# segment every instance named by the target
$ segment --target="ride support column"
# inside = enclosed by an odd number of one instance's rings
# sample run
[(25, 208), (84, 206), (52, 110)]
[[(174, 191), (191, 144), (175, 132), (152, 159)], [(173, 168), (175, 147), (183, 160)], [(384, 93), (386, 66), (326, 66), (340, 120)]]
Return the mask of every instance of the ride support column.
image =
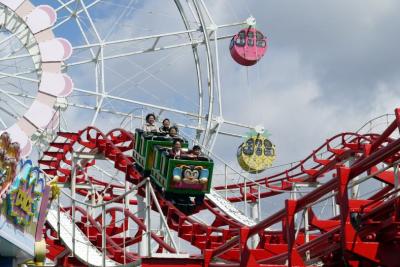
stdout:
[[(259, 201), (261, 200), (257, 200), (250, 203), (251, 218), (255, 221), (258, 222), (260, 218), (259, 217)], [(250, 238), (251, 242), (251, 248), (255, 249), (257, 246), (260, 240), (258, 233)]]
[(148, 177), (148, 181), (146, 183), (146, 190), (145, 188), (146, 195), (147, 196), (143, 197), (138, 194), (137, 193), (137, 198), (138, 206), (137, 204), (139, 218), (142, 218), (147, 228), (146, 233), (143, 233), (141, 242), (139, 244), (139, 250), (140, 256), (150, 256), (151, 254), (151, 237), (150, 235), (151, 231), (150, 210), (150, 203), (151, 199), (150, 198), (149, 185), (150, 181)]

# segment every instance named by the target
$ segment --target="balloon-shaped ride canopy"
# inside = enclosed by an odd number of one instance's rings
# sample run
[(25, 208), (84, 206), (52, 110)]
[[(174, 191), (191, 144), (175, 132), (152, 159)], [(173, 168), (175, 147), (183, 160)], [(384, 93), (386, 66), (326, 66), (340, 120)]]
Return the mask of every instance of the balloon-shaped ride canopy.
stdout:
[(256, 133), (250, 137), (238, 147), (237, 156), (238, 162), (242, 169), (250, 173), (258, 173), (263, 171), (267, 168), (271, 166), (276, 157), (275, 151), (275, 147), (267, 137)]
[(253, 26), (249, 26), (247, 29), (243, 29), (231, 39), (230, 48), (230, 52), (233, 59), (238, 63), (245, 66), (250, 66), (256, 64), (264, 55), (267, 49), (267, 40), (265, 36)]

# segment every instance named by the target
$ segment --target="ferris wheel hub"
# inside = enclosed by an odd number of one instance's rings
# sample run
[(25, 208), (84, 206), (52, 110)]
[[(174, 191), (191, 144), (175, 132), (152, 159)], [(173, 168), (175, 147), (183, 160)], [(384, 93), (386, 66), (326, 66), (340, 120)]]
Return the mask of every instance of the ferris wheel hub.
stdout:
[(58, 97), (56, 101), (55, 107), (57, 110), (64, 111), (68, 108), (68, 103), (67, 98), (63, 97)]
[(249, 26), (255, 26), (256, 24), (256, 19), (252, 16), (250, 16), (250, 17), (246, 19), (246, 24)]
[(210, 24), (208, 27), (209, 30), (213, 32), (217, 30), (218, 28), (219, 27), (215, 24)]
[(262, 125), (258, 125), (254, 127), (254, 130), (259, 134), (263, 134), (265, 131), (265, 127)]
[(222, 116), (217, 116), (215, 119), (215, 120), (217, 124), (221, 124), (224, 123), (225, 120), (224, 119)]

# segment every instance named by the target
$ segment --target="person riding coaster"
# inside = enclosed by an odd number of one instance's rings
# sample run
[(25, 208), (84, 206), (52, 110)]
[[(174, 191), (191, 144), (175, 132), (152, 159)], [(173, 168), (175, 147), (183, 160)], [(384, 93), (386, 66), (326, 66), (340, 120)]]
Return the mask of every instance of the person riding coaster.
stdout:
[(169, 132), (168, 133), (169, 137), (176, 138), (174, 137), (178, 137), (178, 135), (179, 131), (177, 126), (173, 126), (169, 128)]
[(199, 147), (195, 146), (188, 150), (188, 142), (185, 138), (177, 136), (175, 127), (170, 127), (170, 137), (160, 132), (148, 132), (138, 129), (135, 130), (135, 137), (137, 140), (133, 154), (138, 170), (142, 172), (144, 176), (149, 176), (159, 192), (168, 200), (176, 204), (179, 209), (185, 213), (190, 214), (194, 212), (196, 207), (202, 206), (205, 194), (209, 193), (211, 184), (213, 167), (213, 161), (205, 155), (202, 155)]
[(148, 113), (145, 118), (146, 122), (143, 126), (143, 130), (146, 132), (158, 132), (159, 130), (155, 123), (156, 118), (154, 114), (152, 113)]
[(173, 142), (172, 147), (170, 150), (169, 148), (167, 152), (169, 156), (169, 157), (174, 158), (180, 158), (183, 153), (182, 151), (182, 147), (181, 140), (177, 139), (174, 139)]
[(200, 159), (198, 158), (202, 155), (201, 148), (199, 145), (194, 145), (192, 149), (189, 151), (188, 151), (187, 155), (189, 158), (196, 159)]
[(167, 118), (166, 118), (162, 121), (162, 125), (159, 129), (160, 134), (161, 133), (168, 134), (170, 129), (170, 120)]

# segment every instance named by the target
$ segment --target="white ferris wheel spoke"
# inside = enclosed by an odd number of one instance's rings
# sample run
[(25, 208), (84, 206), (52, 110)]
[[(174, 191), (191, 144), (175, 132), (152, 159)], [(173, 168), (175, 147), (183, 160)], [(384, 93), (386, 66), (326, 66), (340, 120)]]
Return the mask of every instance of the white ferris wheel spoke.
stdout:
[(39, 81), (40, 80), (27, 77), (18, 75), (10, 73), (0, 72), (0, 78), (3, 77), (7, 77), (14, 78), (26, 81), (34, 82), (35, 83), (39, 83)]
[[(71, 14), (69, 18), (63, 20), (54, 26), (53, 29), (55, 29), (61, 26), (67, 22), (72, 16), (78, 16), (84, 11), (83, 9), (77, 10), (74, 12), (71, 8), (70, 10), (69, 5), (75, 2), (76, 4), (77, 2), (77, 0), (70, 0), (70, 1), (65, 3), (60, 0), (56, 0), (62, 5), (55, 10), (58, 12), (64, 8), (68, 10), (70, 13)], [(86, 6), (88, 7), (85, 8), (89, 9), (97, 4), (101, 2), (101, 0), (97, 0)]]
[(13, 100), (20, 105), (26, 109), (30, 108), (28, 107), (30, 106), (28, 106), (21, 101), (15, 97), (9, 94), (5, 91), (1, 89), (0, 88), (0, 93), (4, 94), (4, 95)]
[[(125, 26), (125, 20), (130, 21), (130, 15), (143, 10), (136, 7), (137, 0), (122, 1), (94, 0), (55, 0), (58, 19), (52, 29), (57, 29), (57, 35), (64, 30), (63, 24), (69, 32), (74, 27), (75, 37), (71, 40), (73, 44), (73, 57), (64, 63), (63, 70), (71, 71), (72, 75), (80, 75), (84, 70), (88, 74), (78, 78), (72, 95), (58, 103), (67, 107), (66, 114), (71, 108), (84, 110), (89, 115), (87, 124), (101, 124), (110, 116), (116, 116), (116, 121), (131, 118), (135, 118), (134, 126), (144, 114), (133, 115), (134, 110), (154, 110), (160, 114), (164, 112), (179, 115), (177, 123), (180, 127), (192, 130), (186, 132), (213, 135), (216, 130), (220, 134), (238, 136), (236, 133), (224, 132), (223, 124), (244, 128), (253, 128), (244, 124), (223, 120), (222, 115), (221, 100), (219, 85), (215, 78), (220, 76), (215, 73), (209, 75), (213, 64), (219, 72), (218, 61), (214, 56), (218, 50), (217, 41), (233, 37), (229, 34), (217, 35), (216, 31), (225, 27), (224, 33), (229, 31), (229, 27), (240, 26), (243, 22), (220, 25), (215, 25), (203, 1), (196, 2), (177, 0), (171, 2), (175, 9), (162, 9), (163, 18), (182, 22), (183, 16), (179, 12), (185, 12), (186, 22), (165, 30), (149, 27), (125, 34), (113, 34), (120, 25)], [(5, 80), (7, 88), (2, 88), (0, 93), (19, 106), (27, 108), (35, 97), (36, 88), (28, 87), (26, 82), (39, 83), (41, 76), (40, 64), (35, 63), (34, 67), (29, 69), (20, 63), (13, 73), (11, 64), (0, 68), (0, 79)], [(194, 53), (199, 50), (200, 54), (194, 57), (193, 65), (195, 69), (193, 88), (198, 91), (193, 97), (178, 86), (187, 83), (170, 80), (169, 72), (174, 65), (182, 65), (177, 61), (188, 57), (190, 50)], [(41, 55), (32, 48), (29, 53), (15, 51), (0, 54), (0, 62), (17, 62), (32, 57), (36, 59)], [(29, 46), (30, 36), (21, 30), (20, 34), (7, 35), (0, 43), (3, 47), (7, 44), (13, 42), (13, 36), (17, 40), (23, 38), (22, 48)], [(181, 106), (175, 101), (170, 101), (153, 90), (149, 90), (148, 86), (154, 84), (160, 88), (164, 94), (177, 96), (185, 105)], [(111, 8), (120, 12), (110, 12), (111, 16), (104, 18), (108, 22), (105, 29), (97, 14)], [(145, 55), (156, 51), (161, 56), (156, 56), (149, 61), (136, 61), (135, 55)], [(131, 73), (119, 71), (112, 66), (120, 64), (136, 70)], [(154, 16), (154, 11), (143, 9), (144, 16)], [(202, 6), (203, 19), (199, 18), (198, 6)], [(200, 53), (214, 53), (210, 60)], [(60, 115), (60, 122), (68, 123), (64, 120), (70, 116)], [(187, 6), (177, 12), (176, 5)], [(210, 84), (216, 88), (210, 91)], [(1, 125), (8, 124), (7, 119)], [(209, 44), (214, 42), (215, 47)], [(125, 90), (130, 87), (134, 90)]]
[(78, 49), (91, 47), (100, 46), (108, 46), (118, 44), (128, 43), (146, 40), (151, 39), (156, 39), (165, 37), (178, 36), (184, 36), (188, 34), (189, 33), (199, 32), (199, 29), (190, 29), (192, 30), (187, 30), (177, 31), (166, 33), (152, 35), (136, 37), (122, 39), (110, 41), (106, 41), (99, 43), (93, 43), (85, 45), (77, 46), (74, 47), (74, 49)]
[[(33, 69), (29, 71), (27, 71), (16, 73), (11, 76), (9, 74), (5, 75), (0, 73), (0, 79), (11, 78), (9, 77), (13, 78), (20, 77), (24, 78), (24, 76), (20, 76), (26, 74), (31, 74), (36, 72), (37, 71)], [(33, 81), (36, 82), (38, 82), (38, 80)]]
[(7, 125), (1, 117), (0, 118), (0, 122), (3, 126), (5, 130), (6, 129), (9, 127)]
[(20, 92), (19, 92), (4, 90), (2, 91), (8, 95), (10, 95), (20, 97), (26, 99), (35, 99), (35, 96), (28, 94)]
[(133, 7), (133, 4), (135, 4), (139, 1), (135, 0), (129, 0), (129, 2), (126, 7), (124, 7), (123, 13), (116, 19), (110, 28), (108, 32), (108, 33), (105, 34), (104, 40), (107, 40), (109, 37), (113, 32), (115, 28), (121, 21), (126, 15)]
[[(76, 16), (75, 20), (84, 40), (87, 46), (88, 45), (90, 44), (89, 38), (88, 38), (86, 33), (82, 26), (80, 19), (80, 17), (78, 16)], [(93, 62), (93, 59), (96, 57), (95, 54), (94, 50), (91, 47), (90, 51), (92, 56), (91, 62)], [(75, 51), (75, 48), (74, 49)]]
[[(175, 55), (175, 53), (170, 53), (162, 57), (158, 60), (146, 67), (140, 67), (143, 69), (139, 72), (135, 73), (136, 74), (132, 76), (117, 84), (108, 91), (108, 95), (125, 84), (135, 79), (145, 73), (148, 73), (150, 69), (157, 65), (161, 64), (163, 61)], [(142, 78), (143, 79), (139, 81), (135, 83), (137, 84), (141, 84), (142, 83), (150, 77), (148, 77), (150, 76)], [(164, 67), (167, 67), (167, 65), (164, 65)]]
[(142, 101), (138, 101), (110, 95), (106, 94), (99, 93), (82, 89), (76, 88), (73, 91), (85, 93), (89, 95), (95, 95), (119, 101), (142, 106), (150, 108), (155, 108), (155, 109), (167, 111), (178, 114), (185, 115), (192, 117), (199, 118), (198, 114), (177, 109), (159, 105), (147, 103)]
[(98, 104), (97, 105), (96, 110), (90, 125), (94, 125), (97, 119), (97, 117), (99, 113), (104, 100), (104, 96), (101, 96)]
[[(62, 9), (64, 8), (68, 8), (70, 11), (70, 9), (67, 7), (71, 4), (75, 2), (77, 2), (77, 0), (71, 0), (67, 2), (64, 3), (64, 2), (60, 0), (56, 0), (61, 4), (57, 9), (56, 7), (55, 11), (58, 12)], [(92, 7), (101, 2), (103, 1), (101, 0), (97, 0), (88, 5), (87, 6), (88, 9)], [(75, 12), (78, 14), (84, 11), (82, 10), (78, 11)]]
[[(135, 88), (139, 88), (145, 94), (150, 96), (154, 99), (156, 99), (160, 100), (160, 98), (156, 95), (150, 92), (141, 86), (143, 80), (136, 83), (135, 84)], [(123, 76), (123, 75), (116, 71), (111, 68), (110, 68), (106, 66), (107, 71), (108, 70), (117, 76), (123, 79), (127, 80), (129, 79)], [(109, 94), (116, 88), (114, 87), (115, 88), (110, 90), (112, 91), (106, 92)]]
[(10, 35), (0, 41), (0, 46), (11, 39), (15, 37), (19, 34), (23, 32), (24, 31), (26, 30), (24, 28), (21, 32), (17, 32)]
[(8, 109), (4, 107), (0, 106), (0, 110), (1, 110), (6, 114), (11, 117), (15, 119), (19, 119), (18, 112), (16, 112), (12, 105), (11, 105), (6, 101), (2, 100), (3, 104), (4, 102), (6, 106), (8, 106), (9, 109)]
[(75, 0), (71, 0), (67, 2), (64, 3), (64, 2), (60, 0), (56, 0), (60, 3), (60, 6), (54, 10), (57, 12), (58, 12), (64, 8), (66, 8), (71, 4), (77, 1)]
[(89, 20), (91, 26), (99, 42), (102, 40), (97, 30), (97, 28), (94, 24), (90, 14), (89, 13), (87, 7), (84, 2), (84, 0), (81, 0), (80, 2), (82, 6), (84, 12)]
[[(182, 48), (183, 47), (197, 45), (204, 44), (204, 40), (194, 40), (190, 42), (186, 42), (175, 44), (165, 46), (155, 47), (150, 46), (150, 48), (146, 49), (138, 50), (130, 52), (121, 53), (109, 56), (105, 56), (102, 60), (105, 61), (114, 59), (123, 58), (131, 56), (154, 52), (167, 50), (170, 49)], [(91, 63), (93, 63), (93, 59), (86, 59), (88, 60), (84, 60), (68, 63), (68, 66), (73, 66), (86, 64)], [(88, 47), (100, 46), (100, 44), (93, 44), (89, 45), (85, 45), (79, 46), (74, 47), (75, 50), (79, 49), (90, 48)], [(221, 40), (230, 38), (233, 36), (229, 35), (225, 35), (224, 36), (220, 36), (217, 40)], [(104, 46), (110, 45), (110, 42), (104, 42)], [(132, 39), (137, 39), (138, 38), (133, 38), (129, 41), (137, 41)], [(215, 41), (216, 39), (210, 39), (211, 41)], [(130, 42), (126, 40), (125, 40), (123, 41)]]
[[(101, 86), (101, 90), (104, 94), (104, 65), (102, 61), (100, 67), (100, 69), (98, 64), (99, 62), (99, 56), (103, 57), (103, 48), (101, 45), (100, 48), (96, 56), (92, 48), (90, 48), (90, 52), (92, 56), (92, 61), (95, 61), (96, 63), (95, 73), (96, 77), (96, 92), (99, 92), (100, 90), (99, 86)], [(81, 0), (81, 4), (87, 17), (89, 20), (92, 28), (95, 32), (98, 41), (100, 42), (101, 40), (96, 28), (85, 5), (84, 4)], [(90, 43), (86, 33), (83, 28), (80, 19), (79, 15), (76, 15), (75, 20), (82, 35), (86, 44)], [(95, 115), (92, 120), (91, 125), (93, 125), (97, 119), (98, 114), (99, 112), (99, 108), (101, 108), (101, 104), (103, 103), (103, 99), (102, 98), (96, 97), (96, 106), (97, 104)], [(99, 73), (100, 71), (100, 76), (101, 82), (98, 81)]]
[(0, 62), (2, 61), (6, 61), (19, 59), (26, 58), (30, 58), (31, 56), (32, 55), (28, 54), (19, 55), (11, 56), (16, 53), (11, 53), (6, 56), (1, 58), (0, 57)]

